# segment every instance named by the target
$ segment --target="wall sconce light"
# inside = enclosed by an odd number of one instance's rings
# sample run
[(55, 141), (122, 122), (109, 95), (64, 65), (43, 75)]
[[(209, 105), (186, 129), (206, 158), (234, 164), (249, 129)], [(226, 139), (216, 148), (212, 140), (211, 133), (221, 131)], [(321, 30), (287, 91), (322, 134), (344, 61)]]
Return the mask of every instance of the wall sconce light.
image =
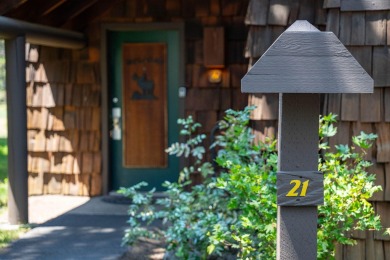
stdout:
[(222, 79), (222, 70), (218, 69), (212, 69), (208, 71), (208, 79), (209, 83), (221, 83)]
[(203, 53), (204, 57), (203, 58), (204, 66), (207, 68), (208, 80), (209, 83), (217, 84), (222, 82), (222, 69), (225, 65), (225, 42), (224, 27), (205, 27), (203, 33)]

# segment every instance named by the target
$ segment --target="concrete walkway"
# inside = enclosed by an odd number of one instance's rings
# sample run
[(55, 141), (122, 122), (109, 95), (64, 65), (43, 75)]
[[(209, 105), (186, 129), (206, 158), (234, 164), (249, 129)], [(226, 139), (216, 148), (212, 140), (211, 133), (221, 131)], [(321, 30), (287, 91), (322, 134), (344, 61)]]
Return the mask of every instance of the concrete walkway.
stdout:
[[(0, 259), (42, 260), (73, 259), (117, 259), (127, 251), (127, 247), (121, 247), (121, 239), (126, 226), (128, 205), (122, 204), (109, 203), (102, 200), (102, 196), (90, 199), (80, 197), (60, 196), (55, 197), (45, 196), (35, 197), (35, 207), (29, 202), (30, 212), (30, 222), (38, 223), (38, 226), (25, 234), (18, 240), (11, 244), (8, 248), (1, 250), (0, 255)], [(59, 216), (40, 224), (40, 221), (47, 219), (49, 214), (61, 214), (61, 209), (76, 205), (84, 200), (83, 204)]]

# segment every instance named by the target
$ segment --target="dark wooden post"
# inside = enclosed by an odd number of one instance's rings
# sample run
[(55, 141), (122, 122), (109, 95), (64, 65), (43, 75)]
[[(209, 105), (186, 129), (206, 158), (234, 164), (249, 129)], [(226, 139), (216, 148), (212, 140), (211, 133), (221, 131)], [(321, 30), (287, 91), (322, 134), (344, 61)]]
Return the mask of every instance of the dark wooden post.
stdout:
[(251, 93), (280, 93), (279, 108), (279, 155), (277, 181), (277, 201), (278, 205), (277, 226), (277, 259), (293, 260), (312, 259), (317, 259), (317, 205), (323, 204), (323, 175), (318, 170), (318, 161), (319, 93), (373, 93), (373, 80), (352, 56), (332, 32), (321, 32), (306, 21), (295, 21), (273, 44), (243, 78), (241, 88), (242, 92)]
[[(278, 170), (281, 172), (298, 172), (302, 171), (306, 172), (310, 171), (315, 172), (318, 170), (318, 124), (320, 103), (319, 100), (319, 94), (280, 94), (279, 109), (279, 128), (278, 137), (279, 143), (279, 158)], [(316, 243), (317, 233), (317, 206), (279, 206), (278, 211), (277, 236), (279, 240), (278, 242), (277, 259), (316, 259), (317, 253)], [(300, 192), (303, 187), (298, 187), (296, 192)], [(291, 182), (286, 182), (289, 187)], [(301, 197), (293, 197), (297, 200)], [(298, 176), (297, 180), (301, 180)]]
[(27, 183), (28, 179), (27, 164), (27, 123), (26, 100), (25, 58), (25, 36), (19, 36), (12, 39), (5, 40), (6, 68), (7, 113), (8, 115), (8, 175), (9, 185), (8, 198), (9, 222), (12, 224), (20, 224), (28, 223), (28, 188)]

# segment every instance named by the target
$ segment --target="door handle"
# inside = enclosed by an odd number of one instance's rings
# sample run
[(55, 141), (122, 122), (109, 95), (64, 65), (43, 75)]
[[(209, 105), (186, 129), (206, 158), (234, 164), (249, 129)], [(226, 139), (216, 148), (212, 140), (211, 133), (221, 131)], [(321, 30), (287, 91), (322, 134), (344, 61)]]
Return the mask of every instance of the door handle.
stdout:
[(112, 108), (112, 130), (110, 131), (110, 135), (113, 141), (114, 140), (121, 140), (122, 135), (121, 132), (120, 118), (121, 116), (121, 108), (115, 107), (116, 108)]

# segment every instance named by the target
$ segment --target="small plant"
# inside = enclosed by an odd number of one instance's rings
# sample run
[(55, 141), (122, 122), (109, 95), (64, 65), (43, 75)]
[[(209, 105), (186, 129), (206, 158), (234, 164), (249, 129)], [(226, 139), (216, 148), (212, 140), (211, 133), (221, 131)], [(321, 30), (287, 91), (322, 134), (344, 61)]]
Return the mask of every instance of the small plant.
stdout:
[(29, 230), (30, 230), (30, 226), (26, 225), (23, 225), (16, 229), (6, 230), (0, 230), (0, 248), (3, 248), (7, 246), (12, 242), (20, 237), (20, 235), (21, 235)]
[[(119, 191), (134, 200), (129, 210), (129, 227), (125, 233), (122, 243), (132, 245), (140, 236), (165, 240), (168, 250), (180, 259), (209, 259), (220, 256), (233, 255), (240, 259), (274, 259), (276, 255), (276, 179), (277, 163), (276, 140), (267, 140), (263, 143), (254, 144), (252, 131), (248, 126), (250, 113), (253, 107), (248, 107), (242, 111), (227, 110), (224, 120), (219, 122), (220, 134), (211, 148), (219, 150), (215, 160), (218, 165), (218, 171), (213, 168), (210, 162), (205, 161), (206, 150), (202, 144), (206, 135), (195, 135), (200, 126), (191, 117), (177, 121), (184, 129), (180, 132), (186, 138), (185, 142), (172, 144), (167, 150), (168, 154), (187, 157), (193, 164), (181, 170), (179, 181), (174, 183), (167, 182), (163, 184), (166, 189), (166, 198), (158, 199), (152, 204), (153, 190), (145, 194), (137, 192), (139, 188), (148, 184), (142, 183), (129, 188), (123, 188)], [(380, 229), (380, 221), (367, 199), (381, 187), (374, 185), (374, 176), (365, 171), (371, 164), (363, 159), (366, 150), (372, 145), (375, 135), (362, 133), (353, 139), (354, 146), (338, 145), (336, 153), (331, 153), (325, 139), (334, 135), (337, 130), (333, 125), (337, 117), (331, 114), (320, 119), (320, 136), (323, 140), (320, 145), (319, 168), (325, 175), (325, 204), (319, 207), (318, 259), (330, 259), (334, 257), (335, 243), (353, 244), (354, 240), (346, 236), (346, 232), (357, 229)], [(161, 219), (167, 225), (165, 230), (152, 229), (146, 225)], [(192, 185), (190, 178), (191, 174), (201, 174), (204, 180), (200, 185)]]
[[(185, 167), (180, 174), (179, 181), (175, 183), (166, 182), (162, 185), (167, 189), (166, 194), (168, 197), (156, 200), (156, 206), (150, 204), (154, 190), (143, 195), (135, 191), (146, 183), (142, 183), (130, 188), (122, 188), (120, 192), (133, 199), (133, 203), (130, 207), (129, 212), (130, 218), (129, 220), (130, 228), (126, 230), (123, 240), (124, 244), (133, 244), (139, 236), (154, 238), (165, 239), (169, 251), (175, 252), (175, 255), (181, 259), (197, 259), (206, 258), (209, 240), (206, 234), (211, 231), (211, 227), (218, 223), (220, 217), (215, 214), (219, 209), (226, 208), (222, 206), (227, 198), (223, 195), (223, 191), (215, 187), (215, 173), (211, 163), (203, 161), (205, 152), (202, 142), (207, 136), (194, 134), (201, 125), (194, 122), (192, 118), (188, 117), (177, 122), (184, 127), (180, 133), (186, 137), (186, 142), (173, 144), (167, 150), (168, 153), (186, 157), (187, 158), (191, 157), (194, 162), (193, 166)], [(163, 223), (170, 223), (164, 231), (150, 230), (139, 224), (144, 221), (150, 223), (158, 219), (163, 219)], [(198, 171), (203, 176), (205, 180), (202, 184), (195, 186), (190, 189), (191, 182), (190, 175)], [(156, 211), (156, 207), (162, 207), (162, 210)]]

